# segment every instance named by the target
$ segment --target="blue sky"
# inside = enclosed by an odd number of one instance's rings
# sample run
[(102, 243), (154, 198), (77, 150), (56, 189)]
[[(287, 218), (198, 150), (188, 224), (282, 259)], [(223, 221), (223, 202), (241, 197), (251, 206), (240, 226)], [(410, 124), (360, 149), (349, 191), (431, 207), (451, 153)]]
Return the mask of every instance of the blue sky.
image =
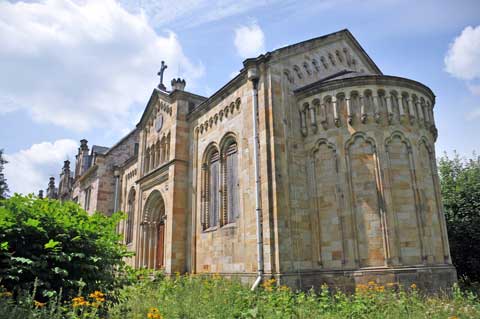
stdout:
[(467, 156), (480, 149), (480, 44), (480, 1), (459, 1), (342, 0), (310, 1), (278, 0), (120, 0), (48, 0), (44, 1), (0, 1), (0, 146), (7, 155), (6, 173), (11, 190), (26, 193), (46, 187), (49, 175), (58, 176), (64, 158), (74, 159), (79, 139), (87, 138), (90, 144), (109, 146), (134, 127), (158, 79), (156, 75), (162, 59), (167, 62), (166, 80), (180, 76), (187, 80), (187, 90), (208, 96), (226, 83), (241, 68), (243, 59), (293, 43), (348, 28), (384, 73), (413, 79), (428, 85), (438, 97), (435, 112), (438, 130), (437, 154), (458, 152)]

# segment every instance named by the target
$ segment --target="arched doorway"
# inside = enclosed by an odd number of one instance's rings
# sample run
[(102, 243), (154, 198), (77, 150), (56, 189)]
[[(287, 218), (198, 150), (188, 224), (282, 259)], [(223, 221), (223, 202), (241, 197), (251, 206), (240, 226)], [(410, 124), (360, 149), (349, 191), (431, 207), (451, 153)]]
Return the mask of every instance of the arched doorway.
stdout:
[(165, 226), (165, 203), (159, 191), (153, 191), (149, 196), (144, 207), (142, 221), (140, 225), (141, 229), (140, 251), (140, 265), (145, 268), (158, 269), (163, 268), (164, 264), (164, 248)]

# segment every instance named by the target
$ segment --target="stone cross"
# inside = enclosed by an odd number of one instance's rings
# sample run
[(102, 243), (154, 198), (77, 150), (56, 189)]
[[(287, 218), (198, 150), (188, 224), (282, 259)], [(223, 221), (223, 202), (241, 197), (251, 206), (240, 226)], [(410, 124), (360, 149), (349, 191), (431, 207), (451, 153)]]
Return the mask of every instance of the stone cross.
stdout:
[(166, 88), (163, 83), (163, 77), (165, 69), (167, 69), (168, 66), (166, 65), (164, 61), (161, 61), (161, 66), (160, 70), (157, 74), (159, 77), (160, 75), (160, 82), (158, 86), (158, 88), (163, 90), (166, 91)]

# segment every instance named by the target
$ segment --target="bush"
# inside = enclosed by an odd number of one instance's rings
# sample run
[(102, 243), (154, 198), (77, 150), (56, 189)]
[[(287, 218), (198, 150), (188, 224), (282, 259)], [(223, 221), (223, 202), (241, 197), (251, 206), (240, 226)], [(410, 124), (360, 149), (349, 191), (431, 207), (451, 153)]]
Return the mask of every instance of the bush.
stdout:
[(449, 238), (452, 260), (457, 270), (459, 276), (468, 278), (467, 282), (480, 282), (480, 245), (477, 243), (480, 242), (480, 158), (476, 157), (467, 161), (461, 159), (456, 154), (452, 160), (445, 155), (439, 162), (439, 169), (441, 188)]
[(116, 226), (123, 215), (116, 213), (111, 218), (98, 213), (90, 216), (74, 202), (62, 203), (56, 200), (40, 199), (31, 195), (24, 197), (17, 194), (11, 198), (0, 201), (0, 282), (7, 290), (19, 293), (23, 291), (32, 291), (33, 283), (37, 281), (38, 300), (43, 301), (53, 297), (61, 290), (64, 297), (69, 298), (75, 296), (80, 288), (89, 291), (99, 290), (108, 291), (118, 287), (121, 283), (116, 274), (123, 271), (125, 267), (123, 258), (129, 255), (124, 246), (119, 244), (119, 236), (116, 232)]

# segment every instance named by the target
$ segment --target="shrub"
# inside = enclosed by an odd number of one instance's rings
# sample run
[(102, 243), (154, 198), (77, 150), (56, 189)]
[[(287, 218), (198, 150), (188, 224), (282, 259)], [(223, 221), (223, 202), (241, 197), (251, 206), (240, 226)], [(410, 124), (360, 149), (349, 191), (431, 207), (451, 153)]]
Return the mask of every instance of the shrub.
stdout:
[(476, 157), (467, 161), (461, 159), (456, 154), (452, 160), (445, 155), (439, 162), (439, 170), (442, 195), (448, 231), (452, 260), (460, 277), (467, 277), (471, 282), (480, 281), (480, 245), (477, 244), (480, 240), (480, 158)]
[(31, 195), (24, 197), (17, 194), (10, 198), (0, 201), (0, 282), (7, 290), (16, 292), (31, 291), (35, 279), (40, 302), (52, 297), (62, 289), (64, 297), (73, 297), (81, 287), (86, 291), (100, 290), (105, 291), (111, 290), (120, 285), (120, 278), (115, 276), (119, 272), (123, 272), (125, 265), (123, 259), (128, 254), (124, 246), (119, 244), (119, 236), (116, 232), (116, 225), (123, 216), (118, 213), (109, 218), (97, 212), (90, 216), (74, 202), (62, 203), (56, 200), (40, 199)]

